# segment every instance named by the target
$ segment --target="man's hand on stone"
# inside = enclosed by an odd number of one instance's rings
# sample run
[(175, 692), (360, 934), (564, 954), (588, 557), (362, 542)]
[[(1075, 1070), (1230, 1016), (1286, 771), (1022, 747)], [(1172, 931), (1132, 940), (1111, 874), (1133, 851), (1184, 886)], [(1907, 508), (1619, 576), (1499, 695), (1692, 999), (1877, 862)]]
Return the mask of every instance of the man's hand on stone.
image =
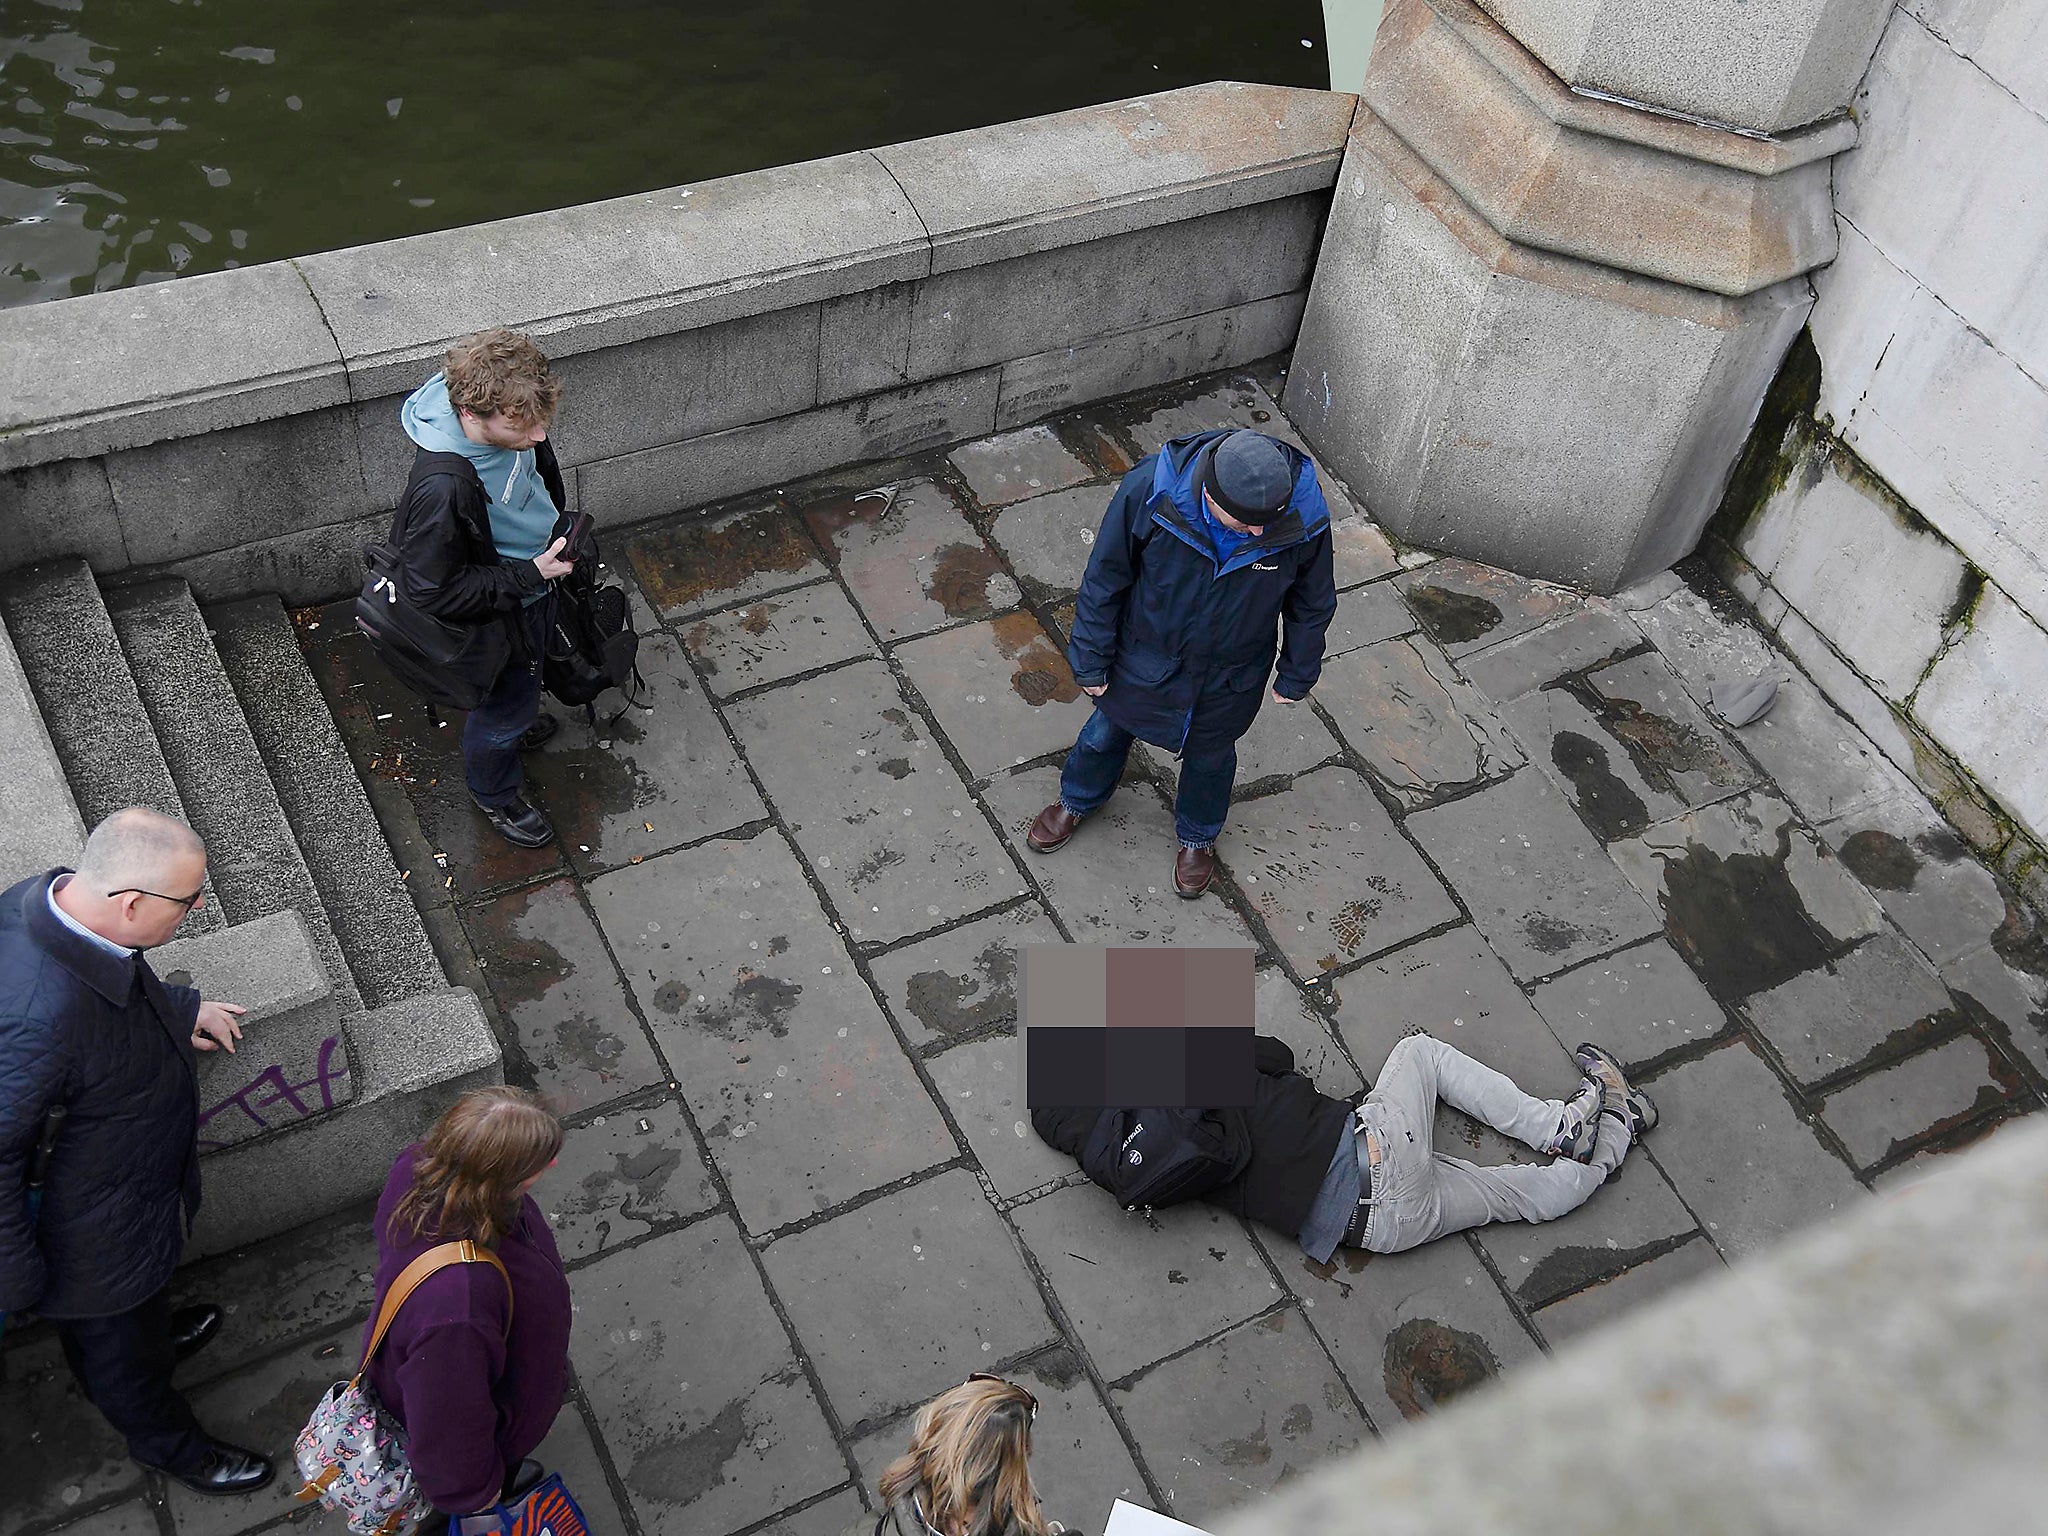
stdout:
[(227, 1050), (231, 1054), (235, 1052), (235, 1042), (241, 1039), (243, 1031), (237, 1019), (248, 1010), (240, 1005), (202, 1000), (191, 1039), (192, 1046), (199, 1051)]
[(567, 575), (574, 569), (574, 562), (559, 557), (569, 541), (564, 536), (554, 540), (552, 544), (534, 559), (535, 568), (544, 579), (553, 579)]

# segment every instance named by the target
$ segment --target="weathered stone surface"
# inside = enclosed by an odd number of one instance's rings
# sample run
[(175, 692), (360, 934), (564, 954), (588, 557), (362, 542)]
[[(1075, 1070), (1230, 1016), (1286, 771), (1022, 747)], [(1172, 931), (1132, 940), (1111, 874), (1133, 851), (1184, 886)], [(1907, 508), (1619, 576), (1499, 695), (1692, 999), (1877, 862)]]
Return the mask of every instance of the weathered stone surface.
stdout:
[(818, 337), (817, 402), (822, 405), (903, 386), (909, 382), (905, 367), (916, 288), (913, 282), (900, 282), (828, 298), (819, 306)]
[(1410, 817), (1407, 826), (1462, 898), (1482, 934), (1519, 980), (1534, 980), (1653, 932), (1657, 919), (1580, 824), (1563, 797), (1538, 774), (1524, 772), (1475, 796)]
[(626, 556), (646, 596), (665, 618), (679, 619), (814, 580), (828, 569), (799, 519), (774, 496), (728, 512), (667, 525), (638, 535), (626, 547)]
[(159, 1529), (153, 1505), (145, 1499), (136, 1499), (93, 1514), (64, 1527), (69, 1536), (158, 1536)]
[(1077, 592), (1111, 493), (1104, 486), (1086, 485), (1037, 497), (1004, 509), (990, 525), (990, 538), (1004, 553), (1020, 579), (1035, 596), (1054, 597)]
[(888, 942), (936, 927), (1007, 898), (1014, 890), (1014, 871), (1000, 843), (881, 663), (864, 663), (754, 699), (731, 710), (732, 725), (772, 798), (785, 808), (788, 828), (855, 937), (867, 943)]
[(1550, 583), (1528, 580), (1509, 571), (1462, 559), (1443, 559), (1395, 579), (1426, 632), (1453, 657), (1494, 645), (1534, 629), (1552, 619), (1576, 611), (1580, 604), (1574, 593)]
[(1553, 1348), (1590, 1331), (1603, 1327), (1689, 1283), (1721, 1273), (1725, 1266), (1710, 1242), (1697, 1238), (1608, 1279), (1595, 1283), (1532, 1314), (1531, 1320)]
[(1521, 750), (1488, 705), (1459, 678), (1441, 651), (1423, 636), (1386, 640), (1328, 662), (1315, 694), (1345, 739), (1405, 806), (1427, 805), (1448, 789), (1508, 772), (1523, 761)]
[(1983, 949), (1943, 967), (1943, 978), (1959, 1001), (2044, 1077), (2048, 1079), (2048, 960), (2035, 945), (2012, 949), (2011, 960), (1993, 948)]
[(551, 1430), (533, 1454), (547, 1468), (561, 1473), (593, 1531), (620, 1531), (626, 1526), (598, 1456), (595, 1440), (574, 1398), (565, 1403)]
[(0, 768), (20, 796), (0, 831), (0, 877), (11, 883), (59, 866), (75, 866), (87, 834), (55, 747), (13, 644), (4, 628), (0, 628)]
[(704, 673), (711, 693), (723, 700), (750, 688), (777, 682), (873, 651), (874, 644), (853, 607), (837, 584), (821, 583), (792, 593), (770, 598), (694, 621), (681, 637)]
[(951, 453), (951, 462), (968, 483), (979, 505), (990, 510), (1047, 492), (1063, 489), (1095, 477), (1095, 470), (1074, 456), (1050, 426), (1036, 426), (965, 444)]
[(1174, 391), (1162, 405), (1135, 404), (1111, 413), (1143, 454), (1157, 453), (1171, 439), (1214, 430), (1251, 428), (1300, 448), (1304, 447), (1288, 419), (1264, 388), (1248, 373), (1191, 392), (1186, 388)]
[(1590, 604), (1536, 630), (1460, 658), (1460, 669), (1482, 695), (1503, 703), (1642, 645), (1642, 633), (1607, 604)]
[(2048, 634), (1994, 587), (1985, 587), (1970, 628), (1937, 661), (1916, 698), (1916, 712), (1923, 725), (2037, 838), (2048, 838), (2048, 705), (2039, 689), (2010, 681), (2048, 676)]
[(936, 629), (954, 621), (985, 618), (1018, 602), (1019, 590), (942, 485), (930, 479), (888, 487), (895, 498), (842, 495), (807, 505), (803, 516), (873, 627), (886, 642)]
[(1344, 592), (1339, 597), (1336, 612), (1325, 634), (1325, 660), (1413, 631), (1417, 626), (1415, 619), (1387, 583)]
[(1672, 670), (1659, 656), (1641, 655), (1609, 663), (1585, 675), (1590, 695), (1600, 703), (1608, 732), (1633, 751), (1645, 768), (1661, 775), (1676, 794), (1693, 804), (1707, 803), (1755, 781), (1755, 773), (1735, 755), (1717, 728), (1688, 697)]
[(841, 1536), (864, 1512), (859, 1489), (849, 1486), (758, 1529), (757, 1536)]
[(5, 1450), (11, 1485), (9, 1498), (0, 1507), (0, 1531), (9, 1536), (30, 1527), (59, 1521), (73, 1507), (111, 1496), (126, 1488), (141, 1492), (143, 1473), (126, 1455), (124, 1444), (82, 1394), (66, 1367), (54, 1336), (15, 1346), (8, 1351), (6, 1378), (0, 1382), (0, 1448)]
[(742, 1235), (727, 1217), (717, 1216), (634, 1249), (602, 1258), (577, 1275), (571, 1361), (636, 1513), (647, 1529), (729, 1533), (843, 1481), (846, 1472), (823, 1415), (747, 1254)]
[(173, 1278), (172, 1304), (177, 1307), (213, 1301), (225, 1310), (224, 1326), (205, 1351), (180, 1365), (176, 1379), (182, 1386), (211, 1379), (272, 1355), (282, 1346), (317, 1335), (328, 1335), (345, 1323), (366, 1319), (374, 1301), (377, 1254), (370, 1204), (362, 1204), (328, 1220), (179, 1271)]
[(840, 940), (825, 920), (780, 834), (769, 830), (749, 842), (715, 841), (601, 877), (588, 887), (593, 905), (750, 1232), (767, 1232), (952, 1156), (954, 1146)]
[(1669, 936), (1716, 995), (1731, 1000), (1773, 987), (1820, 965), (1843, 946), (1879, 931), (1884, 921), (1876, 902), (1798, 822), (1787, 805), (1760, 790), (1683, 815), (1611, 848), (1615, 861), (1663, 916)]
[(1917, 794), (1879, 802), (1821, 827), (1822, 838), (1914, 943), (1940, 966), (1984, 946), (2007, 917), (2006, 901), (1995, 877), (1977, 861), (1951, 827)]
[(2006, 1102), (2012, 1074), (1976, 1037), (1965, 1034), (1870, 1075), (1830, 1095), (1820, 1108), (1823, 1121), (1840, 1137), (1858, 1167), (1866, 1170), (1908, 1151), (1918, 1142), (1940, 1136)]
[[(1399, 569), (1398, 561), (1385, 534), (1364, 515), (1334, 516), (1331, 528), (1334, 576), (1340, 591), (1391, 574)], [(1333, 488), (1326, 483), (1326, 499)]]
[(1056, 1331), (1014, 1241), (969, 1173), (957, 1168), (771, 1244), (761, 1255), (768, 1274), (841, 1422), (851, 1425), (921, 1403), (975, 1370), (987, 1369), (1053, 1341)]
[(1636, 1263), (1698, 1229), (1697, 1221), (1677, 1198), (1665, 1177), (1640, 1148), (1630, 1148), (1630, 1154), (1582, 1207), (1556, 1220), (1539, 1224), (1495, 1223), (1481, 1229), (1477, 1239), (1503, 1277), (1511, 1295), (1525, 1308), (1536, 1308), (1561, 1295)]
[(0, 473), (0, 514), (18, 537), (4, 561), (10, 567), (62, 557), (83, 557), (101, 569), (116, 570), (129, 563), (104, 463), (98, 458), (64, 459)]
[(1255, 1013), (1258, 1032), (1281, 1039), (1295, 1054), (1295, 1069), (1309, 1076), (1324, 1094), (1347, 1099), (1363, 1093), (1365, 1082), (1341, 1046), (1330, 1022), (1304, 999), (1302, 993), (1279, 967), (1269, 967), (1258, 972), (1255, 984)]
[(940, 1103), (950, 1112), (971, 1155), (988, 1176), (999, 1197), (1010, 1199), (1075, 1171), (1075, 1160), (1045, 1145), (1032, 1130), (1026, 1096), (1025, 1058), (1021, 1034), (1006, 1033), (962, 1044), (930, 1059), (928, 1067)]
[(986, 621), (966, 625), (901, 646), (893, 653), (971, 773), (981, 777), (1070, 746), (1093, 709), (1075, 683), (1063, 651), (1028, 610), (1019, 609)]
[(1195, 1201), (1150, 1213), (1122, 1211), (1104, 1191), (1091, 1184), (1064, 1188), (1013, 1210), (1011, 1217), (1058, 1297), (1081, 1342), (1106, 1380), (1115, 1382), (1270, 1306), (1277, 1290), (1261, 1255), (1238, 1220), (1210, 1205)]
[(1241, 1504), (1249, 1493), (1264, 1494), (1280, 1487), (1310, 1467), (1357, 1445), (1370, 1429), (1297, 1311), (1290, 1308), (1238, 1328), (1113, 1393), (1140, 1442), (1180, 1447), (1178, 1454), (1158, 1457), (1154, 1470), (1177, 1517), (1210, 1524), (1225, 1510)]
[(1302, 776), (1288, 790), (1244, 804), (1226, 829), (1218, 849), (1225, 864), (1298, 973), (1312, 977), (1397, 945), (1458, 916), (1453, 902), (1424, 862), (1402, 838), (1363, 780), (1352, 770), (1334, 765)]
[(1535, 989), (1531, 999), (1560, 1042), (1569, 1048), (1585, 1040), (1603, 1045), (1630, 1068), (1646, 1065), (1674, 1050), (1716, 1036), (1731, 1027), (1725, 1013), (1667, 941), (1660, 938), (1570, 972)]
[(1766, 587), (1758, 597), (1758, 621), (1770, 624), (1780, 643), (1839, 712), (1845, 714), (1866, 740), (1864, 745), (1911, 772), (1919, 769), (1918, 733), (1910, 733), (1884, 698), (1844, 658), (1823, 635), (1774, 590)]
[(1718, 1250), (1731, 1261), (1753, 1254), (1860, 1201), (1864, 1192), (1848, 1169), (1797, 1115), (1781, 1082), (1747, 1044), (1739, 1041), (1672, 1069), (1647, 1085), (1660, 1108), (1661, 1122), (1653, 1134), (1655, 1157), (1684, 1201), (1703, 1221)]
[[(1237, 765), (1232, 798), (1235, 804), (1252, 792), (1277, 787), (1278, 783), (1327, 761), (1341, 750), (1338, 742), (1320, 716), (1303, 701), (1292, 705), (1275, 702), (1269, 694), (1249, 729), (1236, 743)], [(1168, 792), (1178, 791), (1180, 761), (1157, 751), (1149, 755), (1156, 781)]]
[(1061, 935), (1035, 902), (1028, 902), (874, 958), (869, 968), (891, 1013), (913, 1045), (929, 1046), (1016, 1020), (1020, 949), (1029, 945), (1063, 943)]
[(712, 1209), (720, 1198), (677, 1103), (666, 1100), (645, 1099), (615, 1107), (570, 1130), (556, 1163), (533, 1193), (547, 1216), (564, 1260), (573, 1263)]

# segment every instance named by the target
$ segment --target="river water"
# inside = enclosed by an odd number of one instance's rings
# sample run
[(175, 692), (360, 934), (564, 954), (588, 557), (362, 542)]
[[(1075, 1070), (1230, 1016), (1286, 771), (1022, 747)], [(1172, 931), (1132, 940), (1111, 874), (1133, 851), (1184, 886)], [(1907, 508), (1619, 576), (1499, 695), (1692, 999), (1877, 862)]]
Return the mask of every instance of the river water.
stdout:
[(0, 0), (0, 308), (226, 268), (600, 199), (1222, 78), (1327, 88), (1320, 0), (1030, 0), (981, 8), (954, 0), (512, 0), (435, 7), (412, 0)]

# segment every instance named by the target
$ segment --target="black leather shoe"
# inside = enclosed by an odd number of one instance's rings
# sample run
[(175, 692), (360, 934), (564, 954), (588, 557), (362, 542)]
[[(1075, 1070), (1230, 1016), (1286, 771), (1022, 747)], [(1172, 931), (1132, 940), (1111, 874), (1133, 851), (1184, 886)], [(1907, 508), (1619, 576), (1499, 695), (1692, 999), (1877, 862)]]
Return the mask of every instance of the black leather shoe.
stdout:
[(199, 1352), (219, 1334), (224, 1314), (217, 1305), (201, 1304), (176, 1310), (171, 1314), (172, 1336), (177, 1361), (182, 1361)]
[(166, 1476), (201, 1494), (224, 1496), (243, 1495), (260, 1490), (272, 1481), (276, 1471), (271, 1460), (252, 1451), (210, 1438), (204, 1461), (192, 1471), (155, 1468)]
[(543, 812), (520, 798), (503, 807), (478, 806), (496, 831), (509, 842), (521, 847), (534, 848), (545, 846), (555, 838), (555, 830)]
[(536, 718), (535, 722), (522, 733), (517, 742), (517, 750), (528, 751), (539, 747), (554, 737), (559, 729), (559, 720), (551, 714), (543, 713)]

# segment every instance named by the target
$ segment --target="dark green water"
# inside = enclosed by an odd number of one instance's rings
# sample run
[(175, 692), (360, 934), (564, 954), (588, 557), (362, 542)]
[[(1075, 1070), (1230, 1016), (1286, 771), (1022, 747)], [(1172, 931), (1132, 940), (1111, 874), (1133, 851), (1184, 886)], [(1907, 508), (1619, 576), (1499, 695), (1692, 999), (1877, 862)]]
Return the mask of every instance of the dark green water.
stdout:
[(154, 281), (562, 206), (1222, 78), (1327, 87), (1320, 0), (1060, 0), (987, 7), (933, 0), (727, 0), (502, 0), (455, 6), (355, 0), (0, 0), (0, 308)]

